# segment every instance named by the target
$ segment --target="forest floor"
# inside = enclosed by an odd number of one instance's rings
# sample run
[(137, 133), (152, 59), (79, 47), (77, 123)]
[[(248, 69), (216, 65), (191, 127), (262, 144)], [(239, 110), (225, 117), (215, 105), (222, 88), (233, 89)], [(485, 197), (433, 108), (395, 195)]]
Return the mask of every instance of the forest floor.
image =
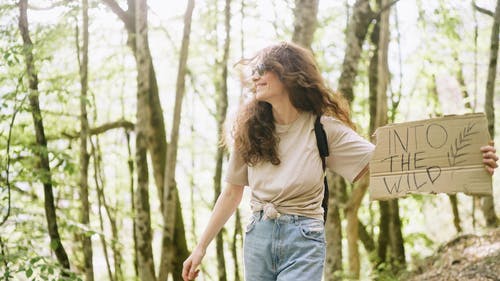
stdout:
[(480, 235), (469, 234), (460, 236), (443, 245), (437, 250), (435, 254), (420, 261), (414, 271), (407, 273), (403, 280), (416, 281), (470, 280), (479, 281), (500, 281), (500, 227)]

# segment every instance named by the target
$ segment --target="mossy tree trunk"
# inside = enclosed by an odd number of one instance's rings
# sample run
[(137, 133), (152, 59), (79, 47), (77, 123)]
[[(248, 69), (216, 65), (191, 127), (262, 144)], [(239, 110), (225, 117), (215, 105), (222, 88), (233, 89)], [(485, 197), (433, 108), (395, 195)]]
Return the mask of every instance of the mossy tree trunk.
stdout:
[[(19, 7), (20, 14), (18, 23), (23, 42), (23, 53), (25, 61), (28, 84), (28, 97), (32, 114), (36, 139), (36, 143), (38, 147), (35, 151), (39, 161), (39, 171), (40, 179), (43, 185), (44, 191), (44, 202), (45, 212), (50, 240), (50, 247), (54, 252), (60, 265), (63, 269), (70, 270), (70, 263), (66, 252), (61, 241), (57, 223), (56, 208), (54, 202), (53, 187), (51, 171), (48, 154), (47, 140), (45, 136), (44, 126), (39, 102), (38, 81), (38, 77), (33, 54), (33, 46), (29, 33), (29, 28), (27, 14), (27, 0), (19, 0)], [(63, 272), (63, 276), (69, 275)]]

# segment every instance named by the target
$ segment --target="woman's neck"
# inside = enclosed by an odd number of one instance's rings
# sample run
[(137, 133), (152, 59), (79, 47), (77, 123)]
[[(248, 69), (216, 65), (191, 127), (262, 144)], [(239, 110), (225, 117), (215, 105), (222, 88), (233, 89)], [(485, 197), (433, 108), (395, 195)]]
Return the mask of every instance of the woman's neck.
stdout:
[(286, 125), (291, 123), (297, 119), (299, 115), (299, 111), (289, 102), (278, 105), (273, 104), (272, 107), (273, 116), (276, 123), (282, 125)]

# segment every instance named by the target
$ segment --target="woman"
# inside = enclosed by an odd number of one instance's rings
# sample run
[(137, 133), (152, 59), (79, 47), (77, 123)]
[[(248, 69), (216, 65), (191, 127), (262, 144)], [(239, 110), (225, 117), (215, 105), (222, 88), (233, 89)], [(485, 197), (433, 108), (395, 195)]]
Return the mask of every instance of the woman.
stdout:
[[(319, 155), (314, 130), (315, 118), (319, 116), (327, 136), (330, 156), (326, 158), (326, 166), (351, 182), (356, 181), (366, 172), (374, 147), (371, 143), (365, 140), (354, 131), (345, 100), (328, 89), (310, 51), (291, 43), (281, 43), (264, 49), (254, 58), (245, 63), (255, 66), (252, 75), (254, 97), (240, 112), (233, 132), (234, 148), (229, 161), (226, 179), (227, 186), (218, 199), (207, 227), (195, 249), (185, 262), (182, 275), (185, 281), (195, 279), (198, 275), (198, 268), (208, 245), (235, 211), (241, 200), (244, 186), (248, 186), (252, 189), (251, 206), (253, 214), (251, 223), (247, 226), (244, 247), (245, 281), (274, 280), (296, 280), (319, 281), (322, 277), (325, 253), (322, 199), (324, 190), (322, 161)], [(495, 151), (491, 145), (483, 149), (485, 162), (491, 174), (497, 166)]]

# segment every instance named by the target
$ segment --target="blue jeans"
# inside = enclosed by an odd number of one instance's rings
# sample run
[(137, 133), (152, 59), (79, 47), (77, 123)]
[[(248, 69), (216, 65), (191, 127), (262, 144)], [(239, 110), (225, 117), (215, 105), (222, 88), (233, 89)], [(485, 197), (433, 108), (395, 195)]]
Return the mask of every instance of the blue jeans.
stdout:
[(295, 215), (282, 215), (278, 218), (274, 219), (263, 219), (262, 211), (254, 213), (251, 221), (246, 230), (246, 235), (244, 243), (244, 254), (245, 276), (245, 281), (269, 281), (273, 280), (278, 281), (320, 281), (322, 277), (325, 257), (325, 246), (324, 226), (321, 220)]

